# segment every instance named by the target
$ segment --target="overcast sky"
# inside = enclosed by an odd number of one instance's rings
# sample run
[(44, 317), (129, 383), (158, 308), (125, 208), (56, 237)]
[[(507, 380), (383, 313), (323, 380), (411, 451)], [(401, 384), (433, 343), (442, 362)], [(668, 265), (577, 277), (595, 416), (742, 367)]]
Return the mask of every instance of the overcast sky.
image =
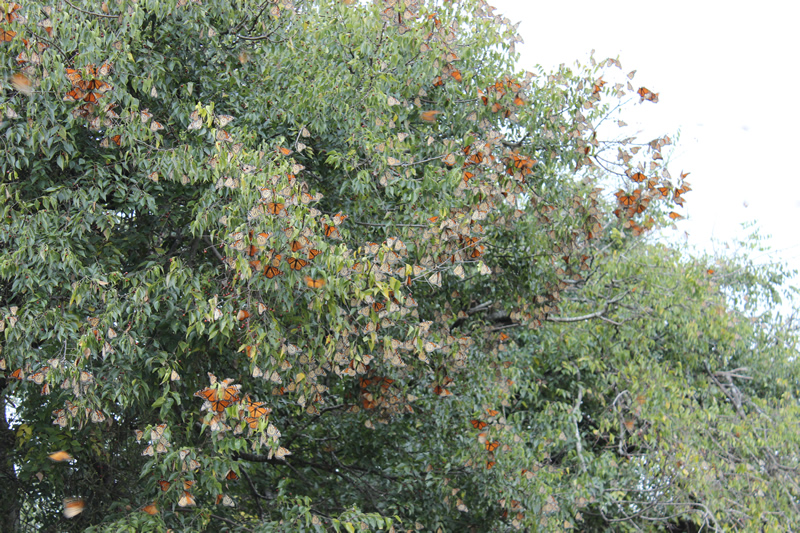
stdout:
[(772, 235), (773, 254), (800, 270), (800, 173), (796, 158), (800, 151), (800, 141), (796, 139), (800, 113), (796, 95), (800, 78), (798, 71), (800, 4), (772, 1), (750, 2), (723, 2), (703, 0), (662, 2), (624, 1), (553, 1), (487, 0), (513, 22), (522, 21), (519, 30), (526, 44), (519, 46), (521, 68), (529, 69), (537, 63), (549, 70), (561, 63), (573, 64), (576, 59), (585, 64), (593, 48), (597, 60), (618, 56), (625, 72), (636, 69), (635, 88), (643, 85), (660, 94), (657, 106), (647, 102), (627, 121), (632, 124), (641, 123), (648, 133), (681, 134), (669, 166), (672, 176), (687, 170), (693, 191), (686, 195), (686, 220), (678, 223), (679, 233), (688, 232), (688, 243), (711, 250), (711, 238), (728, 241), (745, 235), (740, 223), (755, 220), (762, 233)]

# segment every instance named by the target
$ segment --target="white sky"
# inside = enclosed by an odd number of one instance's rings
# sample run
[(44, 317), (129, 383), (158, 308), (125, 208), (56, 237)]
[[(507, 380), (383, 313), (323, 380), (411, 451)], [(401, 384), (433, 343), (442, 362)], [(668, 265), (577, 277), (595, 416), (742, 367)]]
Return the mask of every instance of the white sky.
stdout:
[(678, 223), (679, 232), (689, 232), (688, 243), (710, 251), (712, 238), (725, 241), (747, 235), (740, 223), (754, 220), (774, 250), (773, 256), (788, 261), (793, 268), (800, 269), (800, 172), (794, 156), (800, 152), (797, 128), (800, 123), (800, 107), (797, 102), (800, 77), (800, 32), (795, 28), (800, 20), (800, 4), (770, 0), (758, 2), (725, 2), (705, 0), (663, 2), (576, 0), (571, 1), (487, 0), (514, 23), (521, 21), (519, 31), (526, 44), (518, 46), (521, 68), (531, 70), (536, 63), (549, 70), (560, 64), (587, 63), (590, 51), (595, 48), (595, 60), (618, 56), (625, 72), (636, 69), (634, 87), (644, 86), (659, 94), (659, 104), (645, 102), (635, 114), (622, 116), (627, 122), (647, 128), (642, 140), (648, 141), (660, 134), (681, 134), (669, 166), (672, 176), (687, 170), (693, 191), (685, 195), (687, 220)]

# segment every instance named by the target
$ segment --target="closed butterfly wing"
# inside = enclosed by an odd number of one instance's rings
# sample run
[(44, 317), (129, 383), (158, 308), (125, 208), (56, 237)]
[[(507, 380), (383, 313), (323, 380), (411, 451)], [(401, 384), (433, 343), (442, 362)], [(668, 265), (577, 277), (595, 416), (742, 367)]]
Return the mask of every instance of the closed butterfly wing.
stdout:
[(85, 503), (83, 499), (79, 498), (65, 498), (63, 501), (63, 513), (66, 518), (71, 518), (76, 516), (85, 510)]

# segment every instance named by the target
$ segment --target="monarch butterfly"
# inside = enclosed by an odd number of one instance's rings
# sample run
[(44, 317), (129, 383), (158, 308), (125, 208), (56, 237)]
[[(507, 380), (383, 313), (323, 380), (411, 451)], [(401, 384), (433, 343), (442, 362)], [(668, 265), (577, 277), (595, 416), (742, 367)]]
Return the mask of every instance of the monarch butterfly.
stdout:
[(155, 502), (152, 503), (142, 508), (142, 511), (146, 513), (151, 515), (155, 515), (159, 513), (158, 509)]
[(688, 184), (684, 183), (680, 188), (675, 188), (675, 195), (676, 197), (692, 190), (690, 186)]
[(157, 481), (158, 484), (161, 490), (161, 491), (165, 492), (169, 489), (170, 485), (170, 482), (162, 479)]
[[(259, 418), (266, 417), (271, 413), (271, 408), (265, 407), (263, 402), (251, 402), (246, 406), (247, 416), (245, 416), (245, 421), (251, 429), (257, 429)], [(226, 479), (230, 479), (227, 476)]]
[(619, 203), (624, 206), (628, 207), (633, 205), (634, 204), (636, 200), (636, 196), (634, 195), (620, 195), (619, 198)]
[(434, 80), (433, 85), (434, 87), (438, 86), (442, 86), (444, 84), (443, 80), (441, 76), (437, 76)]
[(156, 121), (152, 121), (150, 125), (150, 130), (154, 132), (165, 129), (163, 125), (160, 123)]
[(97, 102), (98, 98), (102, 96), (102, 94), (97, 92), (87, 92), (83, 98), (83, 101), (93, 104)]
[(289, 156), (292, 152), (293, 151), (287, 148), (278, 146), (277, 149), (279, 153), (285, 156)]
[(646, 88), (642, 86), (636, 93), (641, 97), (640, 102), (647, 100), (657, 104), (658, 101), (658, 93), (654, 93)]
[(486, 468), (488, 469), (492, 469), (494, 465), (495, 467), (496, 462), (492, 460), (487, 460), (486, 464)]
[(17, 369), (11, 373), (9, 377), (14, 379), (23, 380), (25, 376), (23, 370), (21, 369)]
[(309, 260), (313, 260), (315, 257), (321, 253), (321, 250), (315, 249), (311, 249), (308, 253), (308, 258)]
[(78, 411), (78, 407), (71, 402), (67, 401), (65, 404), (65, 406), (68, 412), (73, 416), (77, 416)]
[(658, 191), (662, 198), (666, 198), (670, 195), (672, 191), (670, 187), (659, 187), (655, 189)]
[(479, 164), (483, 162), (484, 158), (484, 154), (481, 152), (477, 152), (472, 155), (468, 159), (471, 163), (475, 164)]
[(477, 245), (473, 250), (470, 255), (470, 258), (475, 259), (480, 257), (483, 255), (485, 247), (482, 245)]
[(647, 179), (645, 175), (641, 172), (637, 172), (631, 176), (630, 177), (631, 180), (637, 183), (643, 182)]
[(7, 9), (4, 13), (4, 16), (0, 18), (4, 18), (7, 19), (3, 22), (12, 23), (16, 17), (13, 13), (21, 8), (22, 6), (16, 3), (8, 3)]
[(476, 429), (481, 430), (487, 427), (488, 424), (484, 421), (476, 419), (472, 419), (471, 422), (472, 426)]
[(334, 239), (341, 239), (341, 235), (339, 231), (335, 226), (324, 224), (324, 232), (325, 236)]
[(494, 452), (499, 446), (499, 441), (487, 441), (485, 445), (486, 450), (490, 452)]
[(81, 80), (74, 84), (75, 85), (82, 90), (87, 91), (94, 91), (102, 93), (106, 92), (112, 88), (108, 83), (100, 80), (94, 79), (89, 81)]
[(316, 288), (320, 288), (325, 285), (326, 282), (325, 279), (319, 278), (321, 279), (313, 279), (308, 276), (304, 276), (305, 283), (308, 287), (316, 289)]
[(461, 82), (462, 80), (462, 76), (459, 70), (453, 70), (450, 74), (455, 80)]
[(268, 424), (267, 431), (267, 435), (271, 438), (275, 440), (279, 439), (281, 435), (280, 431), (273, 425), (272, 424)]
[(48, 458), (55, 462), (70, 461), (74, 458), (68, 453), (64, 451), (59, 451), (49, 455)]
[(285, 204), (280, 203), (269, 202), (271, 203), (267, 203), (267, 213), (274, 215), (278, 215), (285, 209)]
[(231, 481), (235, 481), (239, 480), (239, 475), (237, 474), (233, 470), (229, 470), (225, 478), (226, 480)]
[(240, 400), (239, 394), (239, 385), (234, 386), (225, 386), (220, 396), (216, 388), (206, 388), (196, 392), (195, 395), (204, 399), (210, 403), (213, 411), (217, 413), (223, 412), (226, 408)]
[(178, 505), (181, 507), (193, 506), (196, 505), (195, 501), (192, 495), (188, 491), (184, 491), (182, 496), (179, 500)]
[(452, 396), (452, 393), (446, 389), (439, 385), (435, 385), (433, 389), (434, 394), (444, 397), (448, 396)]
[(486, 411), (489, 416), (492, 417), (497, 416), (499, 413), (499, 411), (492, 409), (487, 409)]
[(269, 279), (271, 279), (284, 273), (281, 271), (276, 267), (271, 265), (267, 265), (264, 271), (264, 275)]
[(84, 92), (77, 88), (73, 88), (70, 92), (66, 93), (66, 94), (63, 98), (64, 101), (69, 101), (74, 102), (83, 100), (86, 95)]
[(63, 513), (66, 518), (71, 518), (81, 513), (85, 508), (85, 502), (80, 498), (65, 498), (63, 501)]
[(233, 500), (228, 495), (224, 494), (220, 494), (217, 496), (216, 503), (218, 505), (220, 504), (231, 507), (235, 507), (235, 504)]
[(59, 409), (52, 412), (56, 418), (52, 424), (57, 425), (63, 428), (67, 426), (66, 409)]
[(11, 76), (10, 81), (11, 83), (17, 91), (28, 96), (32, 95), (33, 91), (33, 86), (31, 80), (22, 73), (16, 73)]
[(673, 220), (679, 220), (684, 218), (684, 217), (676, 212), (670, 212), (668, 216)]
[(17, 33), (15, 31), (7, 30), (0, 30), (0, 42), (10, 42)]
[(334, 224), (338, 226), (339, 225), (343, 223), (348, 217), (349, 216), (344, 214), (340, 212), (338, 213), (332, 217)]
[(425, 122), (431, 123), (435, 123), (437, 119), (437, 115), (438, 115), (444, 112), (437, 110), (426, 110), (428, 111), (423, 111), (420, 115), (421, 120)]
[(299, 271), (309, 263), (305, 260), (299, 258), (289, 257), (288, 256), (286, 260), (291, 270)]
[(237, 314), (236, 319), (241, 321), (246, 319), (250, 317), (251, 316), (249, 312), (245, 310), (239, 310)]
[(230, 115), (216, 115), (214, 119), (215, 124), (220, 128), (223, 128), (233, 121), (234, 117)]

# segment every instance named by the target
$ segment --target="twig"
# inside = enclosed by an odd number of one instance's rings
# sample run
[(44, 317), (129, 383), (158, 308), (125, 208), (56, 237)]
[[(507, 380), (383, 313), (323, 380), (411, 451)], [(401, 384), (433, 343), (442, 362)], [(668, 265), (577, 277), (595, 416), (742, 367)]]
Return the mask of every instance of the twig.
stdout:
[(579, 386), (579, 393), (574, 406), (572, 415), (576, 441), (576, 449), (584, 474), (587, 473), (587, 468), (585, 460), (582, 453), (582, 440), (579, 431), (578, 425), (580, 414), (580, 407), (584, 391), (582, 386)]
[(67, 4), (71, 6), (74, 9), (80, 12), (97, 17), (108, 18), (118, 19), (120, 17), (117, 15), (109, 15), (101, 13), (97, 13), (88, 11), (81, 9), (74, 5), (68, 0), (65, 0)]

